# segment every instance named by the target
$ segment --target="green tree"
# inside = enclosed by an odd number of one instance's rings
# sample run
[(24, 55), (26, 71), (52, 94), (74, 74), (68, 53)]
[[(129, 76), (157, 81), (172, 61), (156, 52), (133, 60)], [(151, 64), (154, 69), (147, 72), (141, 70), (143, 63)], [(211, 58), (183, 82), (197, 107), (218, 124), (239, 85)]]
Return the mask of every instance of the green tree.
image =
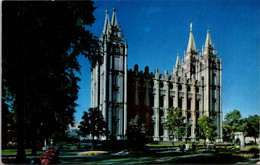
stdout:
[(211, 118), (207, 117), (208, 116), (205, 116), (201, 117), (198, 121), (198, 127), (197, 131), (200, 132), (196, 134), (201, 138), (204, 139), (204, 146), (205, 144), (206, 139), (208, 139), (211, 141), (214, 140), (214, 139), (217, 135), (216, 130), (216, 126)]
[(204, 139), (202, 140), (204, 140), (204, 144), (205, 146), (205, 142), (206, 138), (203, 130), (201, 126), (200, 128), (199, 124), (195, 129), (196, 140)]
[(175, 108), (173, 107), (168, 110), (168, 112), (167, 119), (164, 125), (165, 129), (167, 129), (169, 132), (169, 139), (170, 137), (173, 141), (174, 140), (174, 136), (179, 139), (183, 138), (186, 134), (185, 132), (186, 128), (186, 124), (184, 122), (184, 116), (182, 116), (182, 112), (180, 108)]
[(93, 3), (89, 1), (85, 2), (81, 1), (75, 2), (31, 2), (27, 1), (23, 2), (10, 2), (4, 1), (2, 8), (2, 25), (3, 37), (2, 35), (3, 57), (3, 85), (14, 98), (14, 113), (17, 119), (16, 125), (17, 131), (17, 163), (25, 163), (25, 141), (31, 146), (35, 155), (37, 145), (45, 138), (52, 138), (57, 139), (62, 138), (69, 124), (73, 124), (73, 114), (75, 111), (77, 97), (79, 87), (77, 83), (80, 79), (74, 74), (80, 71), (80, 66), (76, 58), (80, 54), (84, 55), (90, 59), (94, 66), (96, 60), (101, 58), (97, 54), (98, 43), (96, 38), (88, 31), (83, 27), (86, 25), (91, 25), (95, 19), (93, 15), (94, 8)]
[(247, 120), (247, 129), (246, 131), (248, 136), (250, 136), (254, 137), (255, 141), (255, 145), (256, 143), (256, 138), (259, 137), (259, 117), (258, 115), (254, 115), (254, 116), (249, 115), (248, 119)]
[(128, 127), (126, 133), (126, 134), (130, 147), (136, 148), (143, 147), (146, 141), (147, 137), (147, 131), (148, 131), (145, 125), (142, 121), (143, 121), (139, 115), (138, 114), (134, 117), (136, 118), (131, 119), (131, 120), (128, 125)]
[(97, 109), (99, 108), (90, 108), (88, 112), (85, 111), (83, 117), (82, 115), (82, 120), (79, 125), (78, 127), (79, 129), (79, 135), (84, 136), (91, 135), (92, 139), (92, 149), (96, 148), (95, 147), (95, 137), (100, 138), (100, 136), (104, 136), (107, 133), (106, 128), (106, 123), (100, 110)]
[(16, 121), (14, 113), (12, 110), (13, 104), (13, 100), (11, 96), (7, 93), (8, 91), (4, 88), (3, 87), (2, 100), (2, 149), (6, 149), (9, 142), (16, 142), (15, 135), (15, 121)]
[(240, 132), (242, 128), (241, 120), (241, 116), (240, 111), (236, 110), (233, 110), (233, 111), (226, 114), (225, 117), (225, 121), (223, 123), (223, 138), (226, 140), (231, 142), (234, 138), (235, 132)]

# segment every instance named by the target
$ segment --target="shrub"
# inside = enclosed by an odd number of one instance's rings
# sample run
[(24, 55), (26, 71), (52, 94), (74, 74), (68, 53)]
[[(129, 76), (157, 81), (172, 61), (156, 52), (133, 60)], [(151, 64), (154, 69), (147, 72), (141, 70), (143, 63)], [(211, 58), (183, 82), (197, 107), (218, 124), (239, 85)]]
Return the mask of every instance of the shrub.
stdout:
[(41, 155), (40, 154), (40, 159), (42, 164), (52, 164), (57, 163), (58, 157), (58, 151), (52, 148), (51, 148), (47, 150)]

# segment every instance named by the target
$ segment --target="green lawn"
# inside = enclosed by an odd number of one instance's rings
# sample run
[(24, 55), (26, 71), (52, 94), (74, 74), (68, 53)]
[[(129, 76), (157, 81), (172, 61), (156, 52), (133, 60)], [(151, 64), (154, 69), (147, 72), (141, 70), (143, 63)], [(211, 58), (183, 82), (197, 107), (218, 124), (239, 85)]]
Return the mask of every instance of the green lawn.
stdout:
[[(16, 149), (5, 149), (7, 150), (2, 150), (2, 155), (16, 155), (17, 151)], [(27, 155), (31, 154), (31, 149), (26, 149), (25, 152), (26, 156)], [(37, 151), (37, 154), (42, 154), (42, 151)]]
[(157, 146), (173, 146), (171, 142), (160, 142), (156, 143), (151, 143), (145, 144), (150, 147)]

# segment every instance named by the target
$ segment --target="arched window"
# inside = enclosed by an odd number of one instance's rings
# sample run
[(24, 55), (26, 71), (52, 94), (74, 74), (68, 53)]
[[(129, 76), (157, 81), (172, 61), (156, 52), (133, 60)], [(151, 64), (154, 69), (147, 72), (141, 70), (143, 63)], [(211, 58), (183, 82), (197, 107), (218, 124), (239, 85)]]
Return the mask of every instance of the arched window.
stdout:
[(178, 87), (178, 88), (181, 92), (182, 89), (182, 87), (181, 83)]
[(163, 88), (164, 86), (163, 82), (160, 82), (159, 84), (160, 88)]

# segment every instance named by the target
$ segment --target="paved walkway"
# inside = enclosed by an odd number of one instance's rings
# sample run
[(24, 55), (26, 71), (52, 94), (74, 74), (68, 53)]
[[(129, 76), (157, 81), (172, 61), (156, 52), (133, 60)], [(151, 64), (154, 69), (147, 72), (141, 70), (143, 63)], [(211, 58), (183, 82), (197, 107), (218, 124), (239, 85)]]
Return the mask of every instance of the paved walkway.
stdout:
[[(242, 158), (234, 158), (230, 152), (224, 152), (216, 153), (212, 152), (198, 153), (187, 152), (185, 153), (177, 152), (175, 147), (149, 147), (148, 149), (142, 152), (135, 152), (135, 153), (125, 150), (118, 152), (111, 152), (105, 155), (78, 156), (78, 152), (76, 151), (71, 152), (65, 151), (61, 151), (59, 158), (61, 164), (161, 164), (163, 163), (176, 164), (176, 163), (181, 164), (223, 164), (247, 163), (249, 163)], [(255, 163), (259, 160), (250, 160)]]

